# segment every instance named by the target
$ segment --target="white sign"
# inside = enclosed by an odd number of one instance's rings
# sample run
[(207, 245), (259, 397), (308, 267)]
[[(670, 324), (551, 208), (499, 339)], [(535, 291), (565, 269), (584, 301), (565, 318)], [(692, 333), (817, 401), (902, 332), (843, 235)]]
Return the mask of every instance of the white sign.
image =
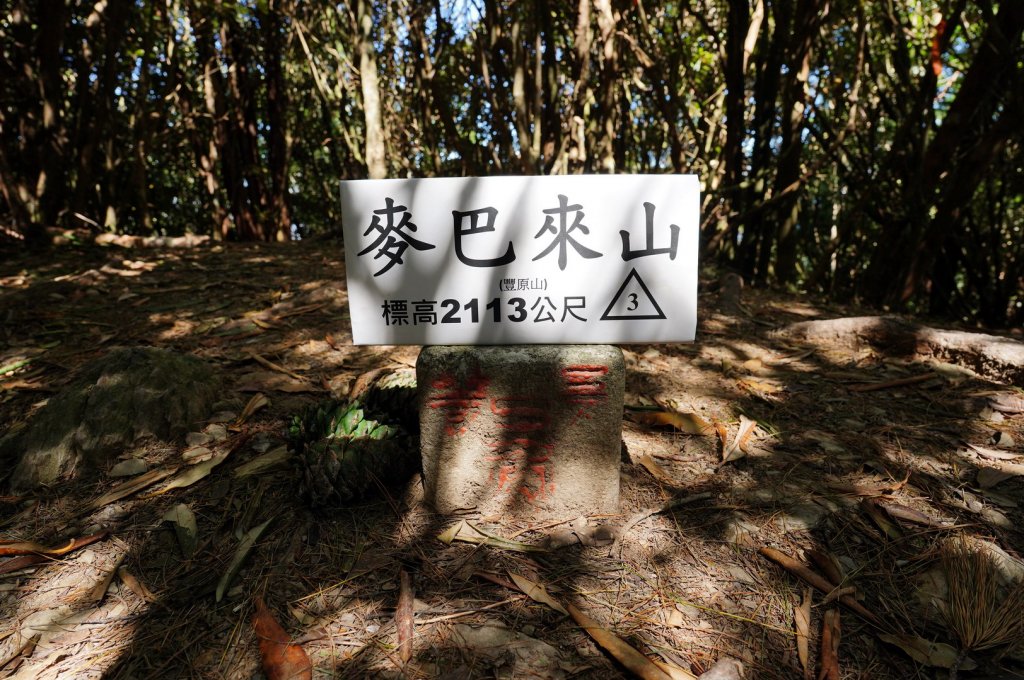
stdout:
[(423, 344), (608, 343), (692, 341), (695, 337), (699, 216), (699, 183), (695, 175), (554, 176), (342, 181), (341, 195), (349, 300), (355, 344)]

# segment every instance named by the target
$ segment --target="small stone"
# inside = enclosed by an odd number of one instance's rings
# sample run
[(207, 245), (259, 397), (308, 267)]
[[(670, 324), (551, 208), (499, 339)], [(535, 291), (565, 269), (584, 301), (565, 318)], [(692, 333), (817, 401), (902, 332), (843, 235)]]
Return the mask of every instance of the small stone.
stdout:
[(545, 541), (545, 547), (551, 550), (555, 550), (577, 544), (579, 540), (575, 532), (571, 529), (563, 527), (555, 529), (549, 534)]
[(147, 472), (149, 468), (147, 462), (139, 458), (130, 458), (115, 464), (107, 474), (111, 477), (122, 477), (133, 476)]
[(736, 515), (727, 520), (723, 531), (723, 535), (726, 541), (735, 545), (743, 547), (752, 547), (757, 544), (753, 535), (759, 533), (760, 529), (740, 516)]
[(190, 447), (202, 446), (212, 442), (214, 437), (204, 432), (191, 432), (186, 435), (185, 442)]
[(226, 427), (222, 424), (210, 424), (203, 430), (204, 434), (208, 435), (213, 442), (221, 442), (228, 438), (228, 432)]
[(738, 565), (729, 565), (728, 571), (732, 579), (738, 582), (750, 585), (756, 584), (755, 580), (746, 569)]
[(214, 424), (230, 423), (236, 420), (238, 413), (231, 411), (221, 411), (214, 414), (208, 421), (209, 423)]
[(261, 454), (267, 452), (275, 442), (275, 438), (265, 432), (261, 432), (254, 437), (251, 446), (254, 451)]
[(818, 524), (827, 511), (817, 503), (803, 503), (791, 507), (775, 518), (774, 522), (781, 532), (792, 532), (809, 530)]
[(720, 659), (705, 672), (698, 677), (703, 680), (743, 680), (745, 676), (743, 663), (735, 659), (727, 657)]

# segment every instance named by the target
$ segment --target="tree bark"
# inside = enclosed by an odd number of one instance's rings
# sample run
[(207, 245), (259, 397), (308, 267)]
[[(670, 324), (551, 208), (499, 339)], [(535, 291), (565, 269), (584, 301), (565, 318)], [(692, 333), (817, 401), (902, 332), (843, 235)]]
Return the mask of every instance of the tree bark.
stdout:
[(268, 160), (271, 183), (271, 192), (268, 199), (267, 228), (264, 235), (267, 240), (287, 241), (291, 240), (291, 221), (288, 196), (289, 184), (290, 141), (287, 124), (288, 96), (285, 81), (282, 60), (284, 49), (283, 38), (282, 1), (270, 2), (264, 16), (263, 28), (267, 95), (268, 147)]
[(595, 152), (598, 172), (613, 173), (617, 171), (616, 147), (615, 142), (619, 120), (616, 92), (617, 81), (620, 76), (619, 69), (619, 54), (616, 30), (617, 19), (609, 0), (594, 0), (594, 7), (597, 12), (597, 20), (600, 36), (600, 43), (597, 98), (599, 117), (596, 121), (598, 128)]
[(381, 179), (387, 177), (386, 155), (376, 50), (373, 41), (373, 0), (356, 0), (355, 4), (358, 33), (358, 45), (359, 69), (365, 124), (365, 155), (368, 177), (372, 179)]
[(772, 195), (780, 198), (775, 210), (775, 221), (777, 225), (777, 250), (774, 271), (776, 281), (785, 284), (795, 283), (797, 278), (797, 246), (799, 241), (797, 230), (801, 207), (802, 192), (800, 188), (802, 167), (804, 120), (806, 104), (806, 88), (809, 75), (812, 52), (822, 22), (829, 12), (829, 0), (801, 0), (797, 5), (791, 51), (787, 59), (788, 75), (782, 85), (782, 113), (783, 117), (782, 138), (777, 170)]

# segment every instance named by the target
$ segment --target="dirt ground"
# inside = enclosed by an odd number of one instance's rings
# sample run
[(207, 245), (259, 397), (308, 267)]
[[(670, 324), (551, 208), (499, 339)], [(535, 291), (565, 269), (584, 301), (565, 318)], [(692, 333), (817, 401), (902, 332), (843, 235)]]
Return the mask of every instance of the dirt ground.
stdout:
[[(515, 588), (513, 575), (543, 585), (556, 600), (574, 605), (647, 657), (698, 675), (726, 655), (742, 661), (748, 679), (829, 678), (1024, 678), (1024, 664), (1005, 651), (1021, 642), (1018, 626), (1003, 645), (987, 650), (977, 622), (1015, 596), (1011, 585), (1021, 577), (1024, 415), (998, 406), (1023, 394), (949, 364), (885, 356), (875, 349), (789, 343), (772, 331), (793, 322), (853, 315), (855, 310), (779, 293), (744, 290), (738, 302), (710, 271), (702, 280), (697, 343), (624, 346), (627, 368), (620, 513), (529, 527), (495, 517), (463, 517), (488, 534), (545, 549), (529, 552), (438, 537), (454, 520), (437, 516), (423, 503), (419, 481), (343, 510), (313, 513), (300, 496), (298, 463), (286, 460), (254, 472), (243, 465), (281, 448), (287, 419), (308, 403), (346, 393), (368, 370), (415, 365), (418, 347), (352, 347), (340, 241), (322, 240), (291, 245), (235, 245), (161, 249), (66, 246), (46, 256), (0, 258), (0, 434), (21, 425), (85, 363), (118, 345), (152, 345), (192, 353), (225, 373), (226, 460), (200, 480), (156, 496), (137, 493), (107, 503), (101, 497), (123, 480), (89, 471), (33, 496), (0, 496), (0, 539), (56, 546), (99, 533), (95, 542), (14, 571), (10, 556), (0, 561), (0, 678), (262, 678), (259, 642), (251, 624), (256, 595), (312, 661), (314, 678), (632, 678), (574, 619)], [(992, 555), (1002, 581), (992, 595), (954, 569), (957, 545)], [(196, 438), (173, 447), (144, 444), (135, 452), (153, 467), (186, 466)], [(403, 663), (394, 615), (400, 594), (415, 592), (412, 659)], [(198, 543), (186, 558), (166, 514), (183, 503), (196, 517)], [(779, 554), (831, 579), (821, 593), (778, 564)], [(648, 424), (655, 405), (676, 413), (676, 428)], [(256, 393), (270, 402), (250, 415), (241, 413)], [(239, 564), (231, 564), (244, 543), (252, 549)], [(803, 668), (800, 640), (811, 650)]]

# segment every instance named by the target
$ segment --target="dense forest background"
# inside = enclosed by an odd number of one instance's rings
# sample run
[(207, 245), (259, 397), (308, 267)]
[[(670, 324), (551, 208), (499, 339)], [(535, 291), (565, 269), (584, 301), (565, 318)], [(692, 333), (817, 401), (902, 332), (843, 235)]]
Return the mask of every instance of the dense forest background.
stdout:
[(1024, 2), (948, 0), (685, 0), (663, 3), (639, 0), (433, 0), (354, 0), (350, 2), (159, 0), (5, 0), (0, 19), (0, 240), (43, 244), (54, 227), (144, 235), (208, 234), (216, 239), (280, 241), (335, 230), (339, 224), (338, 180), (356, 178), (569, 173), (697, 173), (703, 187), (702, 256), (732, 268), (754, 283), (790, 286), (899, 310), (923, 312), (994, 326), (1024, 325)]

